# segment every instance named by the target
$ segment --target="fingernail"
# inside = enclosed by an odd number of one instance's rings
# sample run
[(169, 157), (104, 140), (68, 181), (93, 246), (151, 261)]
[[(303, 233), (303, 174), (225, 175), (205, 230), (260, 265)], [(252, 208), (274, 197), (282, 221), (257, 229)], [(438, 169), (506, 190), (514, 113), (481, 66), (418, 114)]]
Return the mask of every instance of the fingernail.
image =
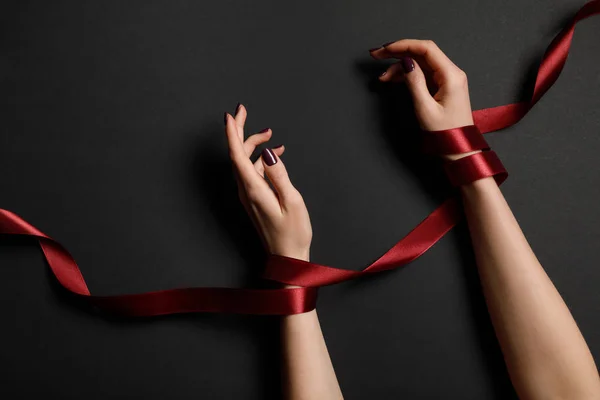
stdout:
[(369, 52), (373, 52), (380, 49), (381, 47), (380, 45), (380, 47), (369, 49)]
[(394, 43), (394, 41), (390, 41), (390, 42), (385, 43), (381, 46), (384, 47), (388, 46)]
[(387, 71), (385, 71), (379, 75), (380, 78), (384, 77), (387, 73)]
[(241, 103), (237, 103), (235, 111), (236, 115), (238, 113), (241, 106)]
[(277, 159), (275, 155), (271, 149), (267, 148), (266, 148), (262, 151), (261, 155), (267, 166), (271, 166), (277, 163)]
[(224, 113), (224, 124), (227, 125), (227, 121), (228, 113)]
[(405, 73), (409, 73), (413, 71), (415, 68), (412, 58), (408, 57), (402, 57), (401, 60), (401, 64), (403, 69)]
[(284, 146), (281, 144), (278, 145), (272, 147), (274, 148), (271, 149), (278, 149)]
[(265, 132), (269, 131), (270, 128), (266, 128), (262, 130), (257, 133), (267, 133)]

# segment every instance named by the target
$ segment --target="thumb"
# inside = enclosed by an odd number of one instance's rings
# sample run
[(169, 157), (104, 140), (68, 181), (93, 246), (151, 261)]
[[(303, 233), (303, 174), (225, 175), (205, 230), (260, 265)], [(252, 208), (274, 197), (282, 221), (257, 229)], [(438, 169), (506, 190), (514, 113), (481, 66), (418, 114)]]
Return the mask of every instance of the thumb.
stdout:
[(404, 79), (408, 89), (411, 94), (416, 109), (428, 109), (437, 103), (430, 93), (428, 88), (426, 79), (423, 71), (416, 61), (409, 57), (402, 57), (399, 63), (402, 67), (404, 74)]
[(284, 164), (273, 151), (271, 148), (265, 148), (260, 155), (265, 168), (265, 172), (268, 178), (278, 195), (283, 206), (294, 197), (297, 191), (292, 184)]

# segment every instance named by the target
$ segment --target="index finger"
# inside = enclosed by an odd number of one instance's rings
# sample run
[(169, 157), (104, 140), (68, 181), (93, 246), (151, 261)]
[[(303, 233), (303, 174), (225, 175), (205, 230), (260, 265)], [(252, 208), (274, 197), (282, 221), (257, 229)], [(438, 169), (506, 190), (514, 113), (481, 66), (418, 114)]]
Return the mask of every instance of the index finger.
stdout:
[(427, 40), (404, 39), (392, 43), (386, 44), (379, 48), (372, 51), (371, 54), (374, 58), (379, 59), (397, 58), (401, 56), (410, 55), (416, 56), (423, 60), (432, 71), (437, 73), (446, 74), (458, 67), (453, 63), (433, 41)]
[(230, 114), (226, 113), (225, 116), (225, 128), (228, 144), (230, 157), (233, 163), (235, 168), (243, 182), (250, 184), (254, 183), (261, 178), (256, 172), (252, 162), (250, 160), (244, 149), (242, 141), (239, 137), (237, 130), (235, 119)]

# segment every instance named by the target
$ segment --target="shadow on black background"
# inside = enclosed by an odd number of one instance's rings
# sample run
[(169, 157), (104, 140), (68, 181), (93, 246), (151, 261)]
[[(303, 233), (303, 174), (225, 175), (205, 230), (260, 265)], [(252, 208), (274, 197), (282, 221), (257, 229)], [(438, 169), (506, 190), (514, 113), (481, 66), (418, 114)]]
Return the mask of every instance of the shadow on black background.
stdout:
[[(259, 277), (265, 256), (258, 236), (239, 202), (230, 162), (222, 142), (222, 127), (217, 125), (207, 125), (199, 137), (207, 138), (197, 145), (195, 160), (190, 175), (190, 184), (194, 185), (197, 194), (209, 207), (221, 232), (233, 242), (242, 259), (246, 260), (244, 282), (246, 287), (275, 287)], [(453, 193), (438, 163), (423, 155), (420, 150), (420, 130), (414, 114), (411, 98), (405, 87), (400, 84), (381, 83), (376, 78), (382, 71), (381, 63), (365, 60), (356, 62), (355, 67), (367, 85), (368, 92), (379, 115), (380, 131), (400, 169), (407, 170), (417, 178), (423, 189), (433, 200), (440, 202)], [(157, 320), (168, 320), (172, 323), (194, 324), (202, 329), (210, 323), (211, 329), (219, 331), (232, 330), (244, 332), (254, 338), (263, 356), (255, 371), (262, 384), (264, 398), (280, 398), (280, 354), (279, 317), (233, 316), (218, 314), (184, 314), (146, 318), (122, 318), (102, 313), (63, 289), (49, 270), (46, 270), (58, 301), (79, 313), (94, 314), (101, 317), (108, 323), (125, 327), (142, 325)], [(485, 366), (489, 382), (493, 386), (498, 400), (515, 397), (489, 317), (480, 286), (467, 228), (462, 224), (455, 235), (450, 235), (460, 250), (464, 278), (467, 284), (470, 309), (473, 325), (477, 327), (478, 345), (486, 352)], [(531, 96), (531, 89), (537, 73), (539, 58), (535, 58), (531, 63), (519, 96), (523, 101)], [(344, 284), (350, 289), (364, 285), (374, 279), (384, 279), (388, 273), (401, 273), (401, 269), (373, 275)], [(8, 245), (32, 245), (31, 239), (11, 238)]]
[[(219, 230), (233, 243), (245, 263), (244, 268), (243, 287), (261, 288), (275, 288), (275, 284), (260, 278), (265, 258), (265, 253), (256, 231), (238, 199), (237, 189), (227, 151), (223, 144), (222, 126), (209, 125), (196, 136), (209, 139), (199, 142), (194, 150), (195, 157), (188, 180), (195, 189), (200, 204), (207, 204)], [(252, 337), (261, 355), (259, 363), (253, 371), (261, 385), (261, 397), (267, 399), (280, 399), (282, 391), (280, 376), (281, 372), (280, 337), (280, 318), (275, 316), (236, 315), (216, 313), (177, 314), (151, 317), (125, 317), (106, 313), (89, 304), (80, 297), (65, 290), (56, 279), (48, 267), (46, 272), (59, 305), (81, 316), (100, 318), (107, 323), (118, 325), (120, 329), (135, 328), (160, 321), (168, 321), (172, 324), (190, 324), (200, 329), (210, 329), (216, 332), (234, 331)], [(13, 243), (25, 246), (35, 243), (30, 239), (13, 238)]]
[[(404, 84), (380, 82), (377, 78), (384, 70), (379, 62), (367, 60), (356, 63), (357, 69), (367, 83), (368, 90), (375, 103), (374, 109), (379, 112), (380, 130), (394, 155), (400, 169), (409, 171), (418, 178), (423, 190), (434, 200), (440, 203), (456, 193), (449, 185), (439, 162), (423, 155), (421, 149), (420, 128), (415, 116), (410, 94)], [(463, 223), (455, 228), (455, 234), (449, 235), (460, 251), (462, 271), (466, 284), (472, 325), (476, 327), (478, 345), (486, 355), (484, 363), (489, 384), (494, 388), (494, 398), (498, 399), (517, 398), (509, 378), (501, 351), (494, 332), (481, 288), (467, 225)], [(521, 88), (520, 99), (525, 100), (531, 97), (532, 87), (536, 77), (539, 59), (535, 58), (532, 62)], [(372, 275), (346, 283), (347, 287), (353, 289), (376, 279), (385, 279), (388, 273), (401, 273), (401, 268)]]
[(423, 189), (433, 200), (442, 202), (451, 191), (438, 160), (422, 155), (420, 129), (414, 113), (411, 97), (404, 84), (379, 82), (378, 77), (384, 70), (380, 62), (376, 62), (372, 60), (358, 60), (355, 65), (356, 70), (367, 86), (368, 95), (373, 99), (373, 109), (378, 113), (379, 131), (388, 145), (384, 147), (392, 153), (390, 157), (398, 163), (399, 170), (408, 171), (417, 178)]
[(260, 276), (265, 257), (265, 253), (260, 239), (243, 207), (240, 202), (230, 160), (228, 154), (223, 133), (223, 127), (213, 124), (205, 127), (199, 135), (203, 140), (197, 144), (190, 180), (190, 184), (194, 186), (199, 200), (208, 205), (210, 211), (223, 235), (229, 238), (239, 253), (241, 259), (245, 260), (245, 272), (244, 283), (249, 286), (257, 287), (265, 285)]
[[(270, 316), (237, 315), (214, 313), (200, 313), (178, 314), (149, 317), (127, 317), (109, 314), (98, 309), (63, 288), (53, 275), (49, 268), (45, 269), (56, 299), (57, 306), (68, 309), (82, 317), (101, 319), (107, 324), (116, 325), (121, 329), (136, 329), (143, 326), (167, 321), (174, 325), (191, 325), (199, 329), (205, 329), (209, 326), (212, 332), (236, 331), (243, 335), (251, 336), (261, 355), (259, 363), (253, 371), (256, 381), (260, 383), (262, 399), (280, 399), (282, 390), (280, 377), (281, 371), (279, 317)], [(33, 243), (27, 240), (27, 246)]]

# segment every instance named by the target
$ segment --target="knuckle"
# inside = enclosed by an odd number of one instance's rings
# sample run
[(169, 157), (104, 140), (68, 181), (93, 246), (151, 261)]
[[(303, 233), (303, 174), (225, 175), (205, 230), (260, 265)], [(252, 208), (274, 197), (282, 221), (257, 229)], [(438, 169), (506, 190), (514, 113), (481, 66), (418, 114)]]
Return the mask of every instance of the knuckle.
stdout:
[(463, 70), (459, 69), (457, 73), (458, 78), (461, 82), (462, 83), (466, 83), (468, 79), (467, 75)]
[(466, 86), (467, 86), (468, 82), (467, 74), (463, 71), (459, 69), (458, 69), (450, 75), (449, 80), (449, 84), (453, 87), (458, 88), (462, 88)]
[(286, 194), (286, 202), (291, 206), (300, 206), (304, 205), (304, 201), (302, 196), (299, 191), (294, 188), (289, 191), (290, 192)]
[(432, 48), (436, 48), (437, 46), (437, 44), (432, 40), (428, 39), (424, 41), (424, 45), (427, 47)]

